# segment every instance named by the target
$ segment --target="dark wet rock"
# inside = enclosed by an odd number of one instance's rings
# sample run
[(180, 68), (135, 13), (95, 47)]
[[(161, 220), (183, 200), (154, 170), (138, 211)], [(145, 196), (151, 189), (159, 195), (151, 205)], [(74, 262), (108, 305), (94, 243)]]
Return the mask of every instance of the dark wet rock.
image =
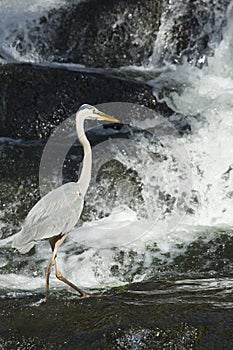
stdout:
[(183, 1), (175, 1), (168, 3), (165, 7), (161, 21), (165, 32), (164, 37), (164, 41), (159, 49), (160, 52), (157, 58), (162, 64), (164, 60), (176, 63), (180, 63), (185, 59), (201, 68), (204, 65), (208, 63), (208, 56), (213, 56), (216, 46), (222, 39), (222, 32), (226, 22), (226, 13), (230, 0), (209, 0), (205, 1), (195, 0), (187, 0)]
[[(150, 0), (146, 1), (138, 0), (90, 0), (75, 4), (70, 4), (57, 9), (53, 9), (38, 20), (29, 21), (26, 29), (11, 33), (12, 39), (11, 45), (26, 59), (34, 57), (36, 61), (47, 62), (79, 63), (89, 67), (118, 67), (128, 65), (140, 65), (148, 63), (153, 52), (157, 35), (161, 36), (157, 49), (158, 55), (153, 56), (155, 60), (161, 63), (165, 60), (180, 64), (184, 58), (200, 67), (207, 63), (208, 57), (213, 55), (217, 43), (221, 42), (223, 29), (226, 22), (226, 10), (231, 0), (210, 0), (204, 1), (196, 0), (174, 1)], [(2, 57), (8, 54), (3, 52)]]
[(174, 259), (174, 263), (173, 268), (183, 273), (184, 272), (190, 275), (190, 274), (201, 273), (206, 275), (211, 272), (211, 276), (221, 276), (232, 275), (233, 263), (232, 248), (233, 250), (233, 240), (231, 235), (225, 234), (224, 230), (218, 230), (216, 237), (209, 241), (206, 245), (201, 237), (194, 242), (190, 243), (187, 248), (185, 252), (182, 256), (178, 256)]
[[(140, 284), (143, 289), (140, 294), (133, 290), (125, 292), (82, 300), (70, 300), (61, 296), (57, 299), (52, 298), (46, 306), (40, 299), (42, 295), (35, 297), (30, 296), (16, 299), (12, 298), (0, 300), (0, 347), (6, 350), (19, 349), (76, 349), (80, 350), (93, 349), (119, 349), (177, 349), (181, 350), (200, 349), (232, 349), (232, 309), (226, 307), (226, 303), (217, 305), (212, 305), (216, 296), (210, 291), (207, 298), (201, 302), (196, 302), (199, 293), (168, 291), (169, 284), (161, 286), (158, 282), (150, 285)], [(168, 288), (165, 294), (163, 287)], [(180, 302), (175, 302), (176, 298)]]
[(146, 1), (138, 0), (91, 0), (56, 9), (50, 11), (47, 16), (43, 16), (39, 21), (31, 23), (26, 36), (23, 32), (18, 35), (16, 42), (16, 49), (23, 55), (30, 51), (40, 55), (41, 61), (73, 62), (93, 67), (118, 67), (123, 65), (136, 64), (140, 65), (147, 61), (153, 50), (153, 45), (159, 26), (159, 22), (162, 9), (162, 0), (150, 0)]
[(0, 136), (16, 138), (21, 138), (27, 140), (32, 139), (47, 138), (55, 126), (72, 114), (76, 112), (80, 105), (84, 103), (95, 104), (110, 102), (129, 102), (141, 104), (161, 112), (165, 115), (171, 114), (171, 112), (165, 104), (157, 104), (152, 92), (151, 88), (144, 83), (125, 79), (121, 79), (104, 74), (81, 71), (73, 71), (61, 68), (52, 68), (28, 65), (15, 65), (13, 64), (0, 66), (0, 89), (1, 93), (0, 106)]
[(105, 162), (100, 168), (97, 173), (95, 190), (86, 196), (85, 208), (82, 214), (82, 220), (89, 220), (93, 217), (97, 218), (105, 217), (110, 214), (109, 208), (114, 208), (119, 202), (119, 198), (121, 198), (121, 205), (124, 205), (138, 212), (143, 203), (142, 188), (142, 182), (135, 170), (128, 168), (118, 160), (112, 158), (112, 160)]

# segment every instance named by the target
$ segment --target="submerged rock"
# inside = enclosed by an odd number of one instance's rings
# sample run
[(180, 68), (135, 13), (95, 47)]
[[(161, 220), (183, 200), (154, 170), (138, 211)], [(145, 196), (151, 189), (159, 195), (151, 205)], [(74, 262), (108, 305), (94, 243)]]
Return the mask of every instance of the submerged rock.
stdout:
[(201, 302), (199, 293), (195, 290), (181, 291), (169, 281), (163, 283), (159, 281), (150, 285), (141, 284), (141, 291), (133, 287), (125, 292), (118, 292), (117, 297), (111, 294), (82, 300), (65, 298), (61, 296), (55, 299), (52, 295), (49, 303), (45, 305), (42, 299), (43, 295), (39, 294), (33, 298), (29, 292), (28, 297), (0, 299), (0, 347), (7, 350), (18, 349), (58, 349), (71, 350), (78, 349), (82, 350), (91, 349), (96, 350), (111, 349), (115, 350), (132, 349), (180, 349), (184, 350), (197, 349), (231, 349), (232, 343), (232, 309), (222, 299), (221, 295), (215, 296), (213, 290), (208, 292), (203, 302)]
[(13, 64), (0, 66), (0, 89), (1, 93), (0, 108), (0, 136), (19, 138), (26, 140), (43, 138), (47, 138), (55, 126), (72, 114), (76, 112), (80, 105), (84, 103), (95, 104), (110, 102), (128, 102), (137, 103), (157, 110), (166, 114), (171, 113), (168, 107), (164, 104), (157, 104), (151, 88), (145, 83), (121, 79), (104, 74), (81, 71), (73, 71), (62, 68), (51, 68), (26, 64), (22, 65)]

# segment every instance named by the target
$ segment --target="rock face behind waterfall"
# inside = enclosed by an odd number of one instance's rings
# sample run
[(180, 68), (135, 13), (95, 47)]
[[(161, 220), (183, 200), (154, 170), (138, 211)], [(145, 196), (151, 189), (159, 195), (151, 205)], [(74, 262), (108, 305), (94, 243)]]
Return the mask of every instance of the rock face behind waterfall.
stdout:
[(208, 60), (208, 56), (213, 56), (216, 46), (222, 39), (222, 32), (226, 22), (226, 12), (231, 0), (216, 0), (218, 1), (209, 0), (201, 1), (185, 0), (183, 1), (169, 1), (164, 8), (160, 21), (161, 25), (158, 34), (158, 43), (155, 44), (154, 57), (158, 53), (154, 63), (163, 62), (164, 60), (175, 63), (181, 63), (184, 59), (189, 61), (189, 63), (194, 64), (201, 68)]
[(52, 9), (44, 16), (27, 22), (26, 27), (11, 33), (12, 39), (11, 45), (23, 57), (30, 60), (33, 56), (36, 61), (48, 62), (75, 63), (81, 64), (87, 67), (118, 67), (128, 65), (143, 65), (154, 59), (158, 62), (171, 61), (175, 63), (180, 63), (185, 58), (201, 67), (206, 57), (213, 55), (216, 43), (222, 39), (222, 30), (225, 24), (226, 10), (231, 0), (222, 0), (216, 1), (208, 0), (204, 2), (187, 0), (181, 1), (150, 0), (146, 1), (138, 0), (90, 0), (75, 4), (74, 2), (58, 9)]
[(93, 0), (50, 11), (47, 16), (42, 17), (36, 26), (32, 24), (25, 41), (23, 32), (19, 34), (17, 39), (19, 51), (23, 54), (32, 49), (31, 45), (35, 46), (35, 51), (41, 56), (42, 60), (50, 61), (69, 62), (75, 62), (93, 67), (115, 67), (132, 64), (141, 64), (147, 61), (153, 50), (153, 45), (159, 26), (159, 22), (162, 6), (160, 0), (150, 0), (146, 1), (136, 0), (122, 0), (118, 1), (112, 0)]

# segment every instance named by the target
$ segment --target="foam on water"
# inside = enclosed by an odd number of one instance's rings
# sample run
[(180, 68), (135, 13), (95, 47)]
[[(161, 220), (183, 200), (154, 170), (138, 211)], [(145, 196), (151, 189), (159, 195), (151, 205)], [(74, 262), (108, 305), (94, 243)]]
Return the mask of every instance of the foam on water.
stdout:
[[(155, 94), (162, 100), (165, 100), (177, 112), (187, 116), (187, 120), (192, 129), (192, 134), (184, 137), (183, 140), (185, 147), (190, 157), (190, 165), (193, 174), (192, 181), (192, 187), (197, 195), (197, 202), (196, 213), (188, 218), (188, 224), (195, 225), (201, 224), (211, 226), (216, 225), (220, 225), (232, 227), (233, 222), (232, 211), (232, 186), (233, 176), (232, 172), (233, 150), (233, 141), (232, 137), (233, 127), (232, 111), (233, 105), (233, 81), (232, 46), (233, 40), (232, 27), (233, 23), (232, 18), (232, 4), (228, 7), (227, 20), (227, 25), (224, 29), (223, 34), (223, 39), (215, 51), (215, 55), (208, 59), (208, 66), (201, 70), (186, 63), (180, 66), (173, 66), (171, 70), (161, 74), (160, 78), (150, 82), (154, 87)], [(159, 89), (167, 88), (170, 83), (170, 92), (164, 96), (158, 95)]]

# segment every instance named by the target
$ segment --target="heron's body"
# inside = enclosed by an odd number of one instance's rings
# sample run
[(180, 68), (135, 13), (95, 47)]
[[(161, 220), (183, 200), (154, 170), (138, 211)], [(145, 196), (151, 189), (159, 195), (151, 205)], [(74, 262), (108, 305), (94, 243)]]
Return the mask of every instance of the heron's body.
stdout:
[(48, 300), (49, 282), (49, 277), (53, 263), (55, 262), (56, 274), (57, 277), (80, 293), (82, 297), (90, 296), (71, 282), (66, 279), (61, 273), (58, 267), (57, 256), (57, 251), (69, 232), (77, 223), (82, 212), (84, 201), (84, 197), (88, 188), (91, 179), (92, 157), (91, 147), (84, 130), (84, 123), (85, 119), (90, 119), (105, 120), (113, 122), (119, 122), (118, 120), (108, 116), (99, 111), (95, 107), (88, 105), (82, 105), (76, 115), (76, 126), (78, 138), (83, 147), (84, 151), (83, 165), (80, 177), (78, 182), (71, 182), (63, 185), (50, 192), (40, 200), (36, 204), (31, 210), (27, 216), (24, 224), (20, 232), (14, 238), (12, 246), (17, 249), (22, 253), (27, 253), (38, 241), (48, 239), (52, 249), (52, 255), (46, 273), (46, 300)]
[(25, 220), (23, 228), (14, 238), (14, 245), (22, 254), (26, 253), (34, 246), (37, 241), (43, 240), (69, 232), (77, 223), (81, 214), (84, 202), (84, 197), (80, 188), (79, 183), (71, 182), (63, 185), (50, 192), (38, 201), (28, 214)]

